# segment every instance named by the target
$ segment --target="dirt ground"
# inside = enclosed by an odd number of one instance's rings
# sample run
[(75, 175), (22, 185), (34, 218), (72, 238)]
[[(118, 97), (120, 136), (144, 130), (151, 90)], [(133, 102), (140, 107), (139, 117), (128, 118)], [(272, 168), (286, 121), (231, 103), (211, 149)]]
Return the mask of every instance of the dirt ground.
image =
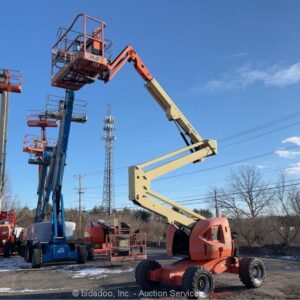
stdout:
[[(74, 299), (79, 298), (83, 299), (132, 298), (183, 298), (182, 293), (180, 289), (162, 287), (158, 290), (144, 292), (136, 285), (134, 277), (134, 268), (139, 262), (111, 263), (98, 258), (84, 265), (66, 264), (44, 266), (40, 269), (31, 269), (30, 264), (25, 263), (23, 258), (15, 256), (9, 259), (4, 259), (0, 258), (0, 299), (41, 298), (55, 299), (62, 298)], [(238, 276), (231, 274), (222, 274), (215, 277), (216, 283), (215, 292), (211, 298), (260, 299), (300, 299), (300, 262), (279, 259), (263, 258), (267, 271), (267, 277), (264, 286), (258, 289), (249, 290), (244, 287), (239, 280)], [(164, 253), (164, 249), (148, 249), (148, 257), (154, 259), (158, 260), (161, 264), (165, 264), (171, 261)]]

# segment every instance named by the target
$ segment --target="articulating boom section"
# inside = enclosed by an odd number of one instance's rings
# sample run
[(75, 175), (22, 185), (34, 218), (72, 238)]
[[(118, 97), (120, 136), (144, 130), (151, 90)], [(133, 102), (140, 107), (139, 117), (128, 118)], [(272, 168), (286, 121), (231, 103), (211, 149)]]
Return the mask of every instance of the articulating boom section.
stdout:
[[(146, 82), (145, 86), (149, 92), (166, 114), (168, 120), (175, 122), (187, 147), (153, 160), (147, 163), (136, 166), (130, 168), (129, 173), (130, 192), (129, 190), (130, 199), (139, 205), (167, 218), (168, 222), (180, 226), (192, 227), (197, 220), (204, 219), (204, 217), (173, 202), (150, 190), (151, 180), (170, 172), (189, 163), (202, 161), (207, 156), (215, 155), (217, 151), (216, 141), (212, 140), (203, 140), (184, 115), (154, 78), (132, 46), (126, 46), (122, 52), (111, 62), (106, 56), (110, 43), (104, 39), (104, 33), (105, 23), (86, 15), (79, 14), (69, 28), (65, 30), (53, 47), (52, 50), (52, 85), (73, 90), (77, 90), (86, 84), (92, 83), (98, 79), (106, 83), (110, 81), (122, 67), (127, 62), (132, 62), (136, 70)], [(142, 169), (177, 155), (181, 155), (180, 157), (147, 171)], [(90, 35), (87, 31), (86, 22), (92, 22), (96, 29)], [(83, 30), (80, 34), (75, 28), (79, 19), (83, 19)], [(168, 205), (164, 205), (149, 198), (150, 197), (154, 198)], [(75, 38), (71, 35), (74, 30)]]
[[(151, 181), (156, 178), (190, 163), (202, 161), (206, 157), (217, 154), (217, 145), (215, 140), (203, 140), (202, 138), (160, 85), (153, 77), (140, 58), (131, 46), (127, 46), (121, 53), (109, 66), (109, 71), (103, 81), (107, 82), (111, 80), (123, 65), (127, 62), (133, 62), (134, 66), (137, 71), (146, 82), (146, 87), (149, 92), (166, 114), (168, 120), (175, 121), (182, 137), (188, 146), (183, 148), (142, 164), (135, 166), (129, 168), (129, 198), (137, 204), (145, 208), (166, 218), (168, 223), (191, 228), (199, 219), (205, 219), (204, 217), (174, 202), (151, 190)], [(159, 166), (146, 171), (144, 169), (168, 159), (181, 155), (180, 156)], [(158, 200), (169, 206), (162, 204), (154, 200)]]

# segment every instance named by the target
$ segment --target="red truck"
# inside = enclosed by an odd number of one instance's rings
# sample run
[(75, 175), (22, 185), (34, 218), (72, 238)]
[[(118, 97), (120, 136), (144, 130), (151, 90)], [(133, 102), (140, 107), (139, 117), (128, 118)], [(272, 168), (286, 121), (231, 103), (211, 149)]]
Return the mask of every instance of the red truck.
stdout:
[(0, 255), (3, 255), (3, 257), (10, 257), (13, 251), (17, 250), (17, 239), (18, 231), (16, 225), (15, 227), (16, 220), (16, 216), (15, 211), (12, 210), (8, 211), (1, 211), (0, 214)]

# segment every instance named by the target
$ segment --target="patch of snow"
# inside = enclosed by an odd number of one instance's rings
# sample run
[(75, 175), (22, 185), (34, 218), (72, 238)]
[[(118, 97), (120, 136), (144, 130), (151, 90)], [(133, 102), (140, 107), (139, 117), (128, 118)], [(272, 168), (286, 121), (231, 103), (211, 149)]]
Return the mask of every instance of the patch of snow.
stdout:
[(76, 265), (60, 266), (54, 266), (51, 268), (53, 273), (54, 272), (58, 272), (69, 273), (72, 275), (72, 278), (82, 278), (86, 277), (90, 279), (99, 279), (104, 278), (109, 276), (109, 274), (118, 274), (127, 272), (131, 272), (135, 269), (131, 268), (123, 269), (111, 268), (107, 268), (101, 267), (103, 268), (96, 267), (77, 265), (79, 264)]
[(33, 289), (15, 290), (11, 290), (11, 288), (3, 288), (2, 291), (0, 287), (0, 294), (1, 292), (4, 293), (12, 294), (15, 293), (31, 293), (35, 292), (37, 293), (53, 291), (70, 290), (70, 288), (58, 288), (40, 289)]
[(101, 268), (93, 267), (87, 267), (75, 265), (71, 265), (73, 266), (69, 266), (62, 268), (64, 269), (57, 269), (53, 271), (60, 271), (66, 273), (72, 273), (74, 274), (72, 278), (82, 278), (87, 277), (90, 279), (99, 279), (107, 277), (110, 274), (118, 274), (122, 273), (131, 272), (135, 269), (131, 268), (123, 269)]
[(19, 271), (17, 270), (23, 269), (27, 269), (31, 268), (31, 263), (27, 263), (24, 259), (23, 257), (17, 256), (13, 256), (9, 258), (4, 258), (0, 260), (0, 272)]
[(262, 257), (274, 259), (279, 259), (291, 261), (300, 261), (300, 256), (277, 256), (265, 255)]
[(296, 260), (300, 260), (300, 257), (294, 256), (278, 256), (279, 259), (288, 260), (295, 261)]
[(16, 291), (19, 292), (24, 292), (22, 293), (31, 292), (41, 292), (50, 291), (54, 291), (65, 290), (65, 288), (51, 288), (47, 289), (27, 289)]
[(118, 274), (122, 273), (129, 272), (133, 271), (133, 268), (123, 269), (119, 269), (103, 268), (89, 267), (91, 268), (86, 268), (79, 270), (75, 271), (75, 275), (71, 278), (81, 278), (88, 277), (91, 279), (99, 279), (107, 277), (110, 274)]
[(0, 293), (4, 293), (7, 292), (11, 290), (11, 288), (0, 288)]

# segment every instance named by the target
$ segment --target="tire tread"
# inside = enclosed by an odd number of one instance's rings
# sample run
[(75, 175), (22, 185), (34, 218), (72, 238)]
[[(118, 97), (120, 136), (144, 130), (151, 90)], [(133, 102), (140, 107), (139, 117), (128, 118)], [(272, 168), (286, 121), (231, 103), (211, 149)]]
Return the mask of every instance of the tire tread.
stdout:
[[(263, 285), (266, 274), (265, 268), (263, 263), (259, 258), (255, 258), (245, 257), (247, 258), (242, 258), (240, 261), (239, 272), (239, 276), (242, 283), (248, 288), (257, 288), (262, 286)], [(262, 268), (263, 272), (263, 276), (261, 282), (259, 283), (255, 282), (255, 278), (252, 276), (252, 272), (253, 268), (256, 264), (259, 264)]]
[(152, 281), (149, 280), (147, 275), (149, 271), (161, 268), (161, 266), (157, 261), (148, 259), (139, 263), (139, 264), (136, 268), (135, 273), (135, 277), (137, 284), (138, 284), (144, 289), (149, 289), (160, 285), (160, 282), (156, 282)]

